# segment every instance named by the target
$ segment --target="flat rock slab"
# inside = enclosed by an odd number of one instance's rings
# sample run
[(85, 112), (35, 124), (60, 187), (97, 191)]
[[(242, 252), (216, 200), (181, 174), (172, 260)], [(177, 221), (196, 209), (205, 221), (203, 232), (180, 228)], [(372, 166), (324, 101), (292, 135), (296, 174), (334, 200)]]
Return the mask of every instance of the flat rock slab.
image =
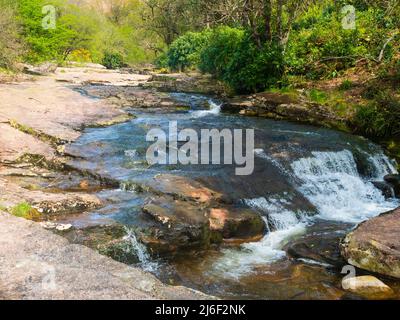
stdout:
[(94, 251), (84, 246), (71, 244), (64, 238), (44, 229), (38, 224), (0, 212), (0, 298), (7, 299), (104, 299), (210, 299), (211, 297), (187, 288), (166, 286), (153, 276), (139, 269), (117, 262)]
[(372, 219), (361, 224), (352, 232), (348, 234), (341, 244), (341, 252), (345, 259), (351, 264), (362, 269), (396, 278), (400, 278), (400, 208), (383, 214), (378, 217)]

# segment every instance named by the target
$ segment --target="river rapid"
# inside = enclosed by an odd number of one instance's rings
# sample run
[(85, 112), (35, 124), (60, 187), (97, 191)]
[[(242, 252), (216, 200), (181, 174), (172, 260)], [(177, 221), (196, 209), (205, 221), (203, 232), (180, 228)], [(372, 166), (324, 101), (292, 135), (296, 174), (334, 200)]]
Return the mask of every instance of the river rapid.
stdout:
[[(121, 189), (100, 191), (98, 195), (105, 199), (114, 199), (104, 208), (79, 216), (68, 217), (68, 222), (79, 228), (113, 221), (127, 226), (127, 234), (140, 261), (139, 266), (151, 272), (167, 283), (185, 285), (222, 298), (275, 299), (333, 299), (346, 297), (340, 285), (342, 267), (346, 264), (340, 257), (337, 246), (341, 238), (358, 223), (397, 207), (400, 203), (393, 197), (385, 196), (374, 184), (388, 174), (396, 173), (396, 164), (385, 156), (380, 147), (363, 138), (327, 129), (287, 122), (225, 114), (221, 113), (218, 101), (200, 95), (172, 94), (175, 99), (185, 105), (190, 105), (190, 110), (167, 112), (160, 110), (131, 110), (137, 117), (128, 122), (105, 128), (87, 129), (80, 139), (71, 146), (71, 150), (82, 157), (72, 161), (73, 165), (109, 176), (120, 181)], [(260, 213), (268, 226), (268, 231), (260, 241), (242, 244), (229, 244), (203, 252), (192, 252), (169, 259), (150, 256), (145, 246), (136, 239), (134, 229), (147, 223), (140, 217), (145, 195), (125, 188), (130, 182), (140, 183), (160, 173), (188, 176), (250, 208)], [(235, 176), (235, 165), (148, 165), (145, 160), (146, 150), (152, 144), (144, 139), (149, 129), (160, 128), (167, 132), (170, 121), (176, 121), (179, 129), (192, 128), (199, 132), (203, 129), (255, 129), (255, 171), (249, 176)]]

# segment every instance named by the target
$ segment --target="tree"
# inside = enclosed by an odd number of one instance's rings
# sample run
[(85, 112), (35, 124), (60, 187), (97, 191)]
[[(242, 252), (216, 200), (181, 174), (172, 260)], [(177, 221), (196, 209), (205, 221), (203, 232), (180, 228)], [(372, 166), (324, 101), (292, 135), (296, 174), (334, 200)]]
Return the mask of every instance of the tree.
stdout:
[(5, 68), (13, 68), (17, 60), (23, 51), (23, 47), (20, 40), (18, 35), (19, 27), (15, 19), (15, 8), (10, 0), (0, 0), (0, 9), (1, 13), (0, 18), (0, 67)]

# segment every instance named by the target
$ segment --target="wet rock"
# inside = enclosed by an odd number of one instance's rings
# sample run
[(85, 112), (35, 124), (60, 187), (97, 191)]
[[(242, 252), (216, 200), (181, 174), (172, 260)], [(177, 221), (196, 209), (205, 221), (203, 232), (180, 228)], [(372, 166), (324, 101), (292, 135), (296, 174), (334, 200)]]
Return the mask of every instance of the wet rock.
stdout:
[(345, 260), (341, 256), (339, 245), (340, 240), (344, 235), (338, 231), (344, 230), (349, 228), (349, 226), (339, 223), (319, 221), (318, 223), (308, 228), (307, 233), (297, 239), (290, 242), (284, 249), (287, 253), (289, 257), (310, 264), (320, 265), (326, 267), (331, 267), (340, 268), (345, 264)]
[(398, 175), (392, 174), (394, 175), (388, 175), (384, 177), (384, 180), (393, 187), (395, 195), (398, 198), (400, 198), (400, 175), (396, 174)]
[(396, 278), (400, 278), (400, 208), (386, 213), (361, 224), (352, 232), (348, 234), (341, 244), (341, 252), (344, 258), (351, 264), (362, 269)]
[(179, 176), (167, 174), (161, 174), (154, 177), (148, 184), (149, 187), (160, 193), (172, 196), (175, 198), (185, 200), (192, 200), (201, 203), (205, 204), (216, 203), (222, 202), (226, 200), (222, 194), (218, 192), (212, 190), (206, 187), (200, 183), (196, 181), (186, 177)]
[(387, 200), (388, 199), (393, 198), (395, 195), (393, 187), (388, 183), (384, 181), (383, 182), (379, 181), (375, 181), (371, 183), (376, 187), (376, 188), (380, 190)]
[(220, 233), (224, 239), (239, 239), (260, 238), (264, 235), (265, 229), (265, 224), (261, 216), (257, 213), (249, 209), (229, 207), (230, 208), (214, 208), (210, 210), (210, 227), (212, 231)]
[(392, 289), (381, 281), (375, 277), (371, 276), (361, 276), (359, 277), (347, 278), (342, 281), (342, 285), (343, 289), (353, 293), (364, 297), (368, 299), (385, 299), (393, 297), (394, 293)]
[(148, 245), (153, 252), (171, 252), (182, 249), (197, 248), (205, 248), (209, 246), (211, 241), (211, 236), (210, 225), (207, 211), (190, 203), (165, 197), (151, 198), (143, 208), (143, 212), (157, 223), (149, 236), (142, 236), (142, 240)]

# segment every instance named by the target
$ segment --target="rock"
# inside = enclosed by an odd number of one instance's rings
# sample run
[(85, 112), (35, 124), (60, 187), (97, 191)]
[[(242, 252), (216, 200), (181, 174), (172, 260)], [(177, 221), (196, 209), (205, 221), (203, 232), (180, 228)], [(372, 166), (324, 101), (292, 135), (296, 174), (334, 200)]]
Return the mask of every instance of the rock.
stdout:
[(341, 252), (343, 256), (350, 264), (362, 269), (400, 279), (400, 208), (386, 213), (363, 223), (358, 226), (355, 230), (348, 234), (341, 244)]
[(73, 228), (71, 224), (64, 224), (56, 223), (48, 221), (46, 222), (41, 222), (40, 225), (44, 228), (48, 230), (66, 231), (68, 231)]
[(37, 75), (41, 76), (51, 74), (49, 73), (54, 73), (57, 69), (58, 65), (55, 63), (50, 62), (46, 62), (37, 66), (27, 65), (27, 63), (24, 67), (23, 71), (26, 73), (33, 75)]
[(263, 237), (265, 230), (265, 224), (261, 216), (257, 213), (249, 209), (229, 207), (230, 208), (214, 208), (210, 210), (210, 227), (212, 231), (220, 233), (224, 239), (242, 239), (257, 238), (259, 239)]
[(398, 174), (394, 174), (392, 175), (388, 175), (384, 177), (384, 180), (393, 187), (395, 195), (398, 198), (400, 198), (400, 175)]
[(339, 244), (343, 234), (339, 232), (344, 229), (348, 229), (349, 225), (344, 225), (340, 223), (323, 221), (318, 221), (318, 223), (309, 227), (304, 235), (295, 239), (286, 245), (284, 248), (290, 258), (299, 260), (311, 264), (319, 265), (330, 268), (335, 268), (340, 269), (345, 263), (344, 259), (341, 257)]
[(147, 203), (143, 208), (143, 212), (149, 216), (156, 224), (150, 235), (142, 235), (141, 240), (150, 247), (153, 252), (159, 253), (179, 251), (180, 249), (199, 248), (207, 248), (211, 242), (211, 233), (208, 212), (193, 204), (179, 200), (174, 200), (168, 197), (160, 197), (149, 199)]
[(248, 116), (257, 116), (275, 119), (276, 120), (286, 120), (335, 128), (346, 129), (346, 120), (339, 117), (333, 113), (326, 107), (288, 94), (284, 94), (269, 92), (265, 92), (249, 96), (238, 96), (228, 99), (227, 97), (220, 110), (227, 112), (236, 113)]
[(194, 290), (181, 287), (173, 287), (165, 285), (152, 275), (140, 269), (113, 260), (85, 246), (70, 243), (67, 239), (44, 229), (38, 224), (0, 212), (0, 250), (1, 254), (0, 273), (0, 295), (4, 295), (4, 299), (49, 300), (103, 300), (114, 299), (118, 300), (153, 299), (208, 299), (212, 298)]
[(376, 188), (380, 190), (385, 197), (387, 199), (394, 198), (395, 196), (394, 190), (392, 186), (388, 183), (384, 181), (373, 181), (372, 183)]
[(206, 187), (200, 183), (196, 181), (186, 177), (179, 176), (168, 174), (161, 174), (154, 177), (147, 185), (159, 193), (172, 196), (175, 198), (185, 200), (192, 200), (196, 202), (209, 204), (212, 203), (219, 203), (225, 201), (224, 196), (220, 193), (212, 190)]
[(369, 299), (385, 299), (393, 297), (394, 293), (392, 289), (381, 281), (375, 277), (371, 276), (359, 276), (361, 277), (346, 278), (342, 281), (342, 285), (343, 289)]

